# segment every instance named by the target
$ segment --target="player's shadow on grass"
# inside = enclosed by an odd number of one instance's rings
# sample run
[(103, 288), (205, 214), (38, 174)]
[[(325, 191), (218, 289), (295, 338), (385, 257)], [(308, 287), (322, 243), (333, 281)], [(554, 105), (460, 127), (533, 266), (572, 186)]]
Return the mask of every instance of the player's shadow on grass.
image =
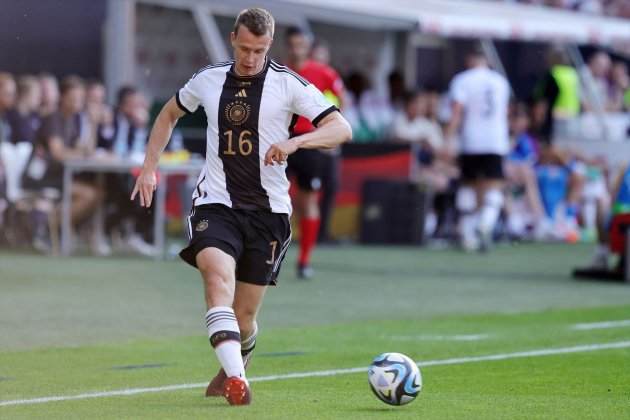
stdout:
[(411, 414), (411, 410), (407, 408), (397, 407), (381, 406), (383, 407), (364, 407), (351, 409), (347, 409), (348, 412), (361, 413), (374, 413), (376, 412), (385, 414), (386, 413), (391, 413), (392, 416), (397, 416), (407, 414)]

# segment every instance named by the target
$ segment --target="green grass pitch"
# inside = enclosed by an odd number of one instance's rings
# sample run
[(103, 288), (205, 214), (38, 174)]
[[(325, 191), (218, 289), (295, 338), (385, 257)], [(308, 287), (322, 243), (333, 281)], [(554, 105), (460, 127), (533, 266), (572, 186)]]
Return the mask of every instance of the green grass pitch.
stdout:
[[(343, 247), (318, 249), (315, 257), (316, 279), (299, 283), (293, 276), (294, 253), (289, 255), (278, 287), (269, 291), (260, 317), (261, 332), (249, 376), (252, 381), (253, 403), (247, 407), (229, 407), (224, 400), (203, 398), (204, 386), (218, 368), (205, 334), (201, 283), (196, 272), (178, 261), (157, 262), (128, 258), (106, 259), (79, 258), (51, 259), (7, 253), (0, 254), (0, 419), (40, 418), (53, 419), (144, 418), (355, 419), (630, 419), (630, 321), (630, 291), (627, 285), (577, 282), (568, 277), (572, 267), (588, 260), (589, 248), (585, 246), (526, 245), (500, 248), (488, 256), (411, 248)], [(369, 390), (364, 369), (375, 355), (387, 351), (403, 352), (421, 364), (424, 386), (418, 399), (405, 407), (390, 407), (377, 400)]]

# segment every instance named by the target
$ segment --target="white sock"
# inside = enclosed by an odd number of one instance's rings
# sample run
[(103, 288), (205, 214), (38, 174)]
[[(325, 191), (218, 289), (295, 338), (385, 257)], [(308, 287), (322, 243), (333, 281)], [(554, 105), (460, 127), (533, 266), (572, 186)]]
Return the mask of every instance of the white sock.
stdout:
[(456, 207), (459, 213), (459, 222), (458, 229), (460, 234), (464, 241), (471, 240), (474, 236), (475, 231), (477, 224), (477, 216), (474, 212), (477, 206), (475, 193), (472, 188), (464, 186), (459, 188), (456, 194)]
[(502, 192), (496, 189), (492, 189), (485, 193), (484, 198), (483, 205), (479, 211), (479, 230), (484, 233), (488, 233), (493, 231), (500, 214), (503, 204), (503, 196)]
[(233, 309), (229, 307), (212, 307), (206, 314), (205, 318), (211, 345), (212, 345), (219, 361), (228, 377), (240, 377), (245, 379), (245, 371), (243, 361), (241, 354), (241, 345), (240, 332), (236, 318)]

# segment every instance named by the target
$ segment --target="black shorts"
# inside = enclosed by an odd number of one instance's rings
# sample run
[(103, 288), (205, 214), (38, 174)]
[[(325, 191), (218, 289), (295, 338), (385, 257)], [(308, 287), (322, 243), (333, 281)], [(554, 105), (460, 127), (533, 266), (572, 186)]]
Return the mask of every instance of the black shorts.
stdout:
[(196, 260), (197, 254), (204, 249), (210, 247), (217, 248), (232, 256), (236, 262), (236, 279), (243, 282), (261, 285), (275, 285), (284, 258), (291, 239), (291, 231), (288, 215), (259, 210), (247, 210), (233, 209), (221, 204), (208, 204), (195, 207), (193, 212), (189, 219), (188, 231), (190, 239), (189, 246), (180, 252), (180, 257), (190, 265), (197, 267)]
[(459, 163), (461, 171), (461, 177), (462, 181), (491, 180), (495, 179), (499, 180), (504, 178), (503, 165), (503, 156), (498, 154), (464, 154), (459, 156)]
[(289, 157), (287, 171), (289, 176), (295, 176), (297, 179), (297, 183), (300, 189), (306, 191), (319, 191), (322, 186), (322, 180), (325, 175), (327, 155), (321, 151), (308, 149), (299, 149)]

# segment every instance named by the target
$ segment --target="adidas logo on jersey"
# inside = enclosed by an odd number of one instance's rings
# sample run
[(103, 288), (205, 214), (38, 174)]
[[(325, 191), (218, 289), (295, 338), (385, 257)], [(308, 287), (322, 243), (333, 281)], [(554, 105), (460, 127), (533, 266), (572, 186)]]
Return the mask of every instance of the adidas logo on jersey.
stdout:
[(238, 97), (244, 98), (248, 96), (247, 95), (245, 89), (242, 89), (238, 91), (235, 96)]

